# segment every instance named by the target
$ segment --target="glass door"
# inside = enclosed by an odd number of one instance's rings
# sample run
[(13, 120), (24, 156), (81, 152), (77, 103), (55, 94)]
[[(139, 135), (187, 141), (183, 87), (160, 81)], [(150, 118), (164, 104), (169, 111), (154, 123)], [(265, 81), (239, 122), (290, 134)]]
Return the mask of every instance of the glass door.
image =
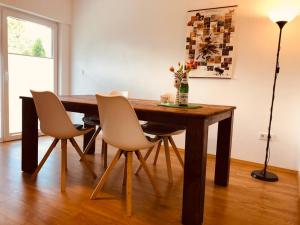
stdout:
[(20, 96), (31, 96), (30, 90), (47, 90), (57, 92), (57, 27), (56, 23), (52, 22), (33, 16), (13, 10), (3, 9), (2, 18), (2, 37), (3, 59), (3, 104), (2, 108), (3, 126), (3, 141), (20, 139), (22, 118), (22, 108)]

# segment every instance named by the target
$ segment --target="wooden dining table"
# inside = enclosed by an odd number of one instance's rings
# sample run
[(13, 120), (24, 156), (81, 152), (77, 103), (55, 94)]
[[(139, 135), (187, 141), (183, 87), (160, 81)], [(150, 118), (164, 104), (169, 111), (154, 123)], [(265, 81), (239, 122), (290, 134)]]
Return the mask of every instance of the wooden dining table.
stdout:
[[(183, 126), (186, 128), (185, 145), (184, 172), (182, 214), (182, 223), (185, 225), (199, 225), (203, 223), (206, 170), (207, 153), (208, 131), (210, 125), (218, 123), (216, 160), (214, 181), (216, 185), (227, 187), (229, 181), (230, 163), (230, 158), (232, 135), (233, 119), (235, 107), (233, 106), (203, 105), (199, 108), (194, 109), (180, 108), (171, 108), (158, 105), (158, 101), (138, 99), (129, 99), (139, 119), (145, 121), (151, 121)], [(38, 119), (34, 104), (32, 97), (21, 96), (22, 102), (22, 171), (29, 173), (33, 173), (37, 166), (38, 162)], [(71, 95), (67, 96), (58, 96), (67, 111), (72, 112), (82, 113), (86, 115), (98, 115), (98, 109), (96, 99), (94, 95)], [(90, 134), (86, 134), (84, 143), (86, 144), (90, 138)]]

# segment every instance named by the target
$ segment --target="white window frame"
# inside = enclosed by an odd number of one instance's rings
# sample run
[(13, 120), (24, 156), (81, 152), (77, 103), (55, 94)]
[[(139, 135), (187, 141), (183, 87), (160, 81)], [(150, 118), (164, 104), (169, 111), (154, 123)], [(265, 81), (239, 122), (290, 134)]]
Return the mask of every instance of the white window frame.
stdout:
[(33, 15), (4, 7), (0, 7), (1, 15), (1, 23), (0, 27), (1, 37), (0, 43), (1, 43), (0, 51), (1, 57), (1, 85), (2, 89), (1, 98), (1, 116), (2, 126), (1, 128), (2, 132), (2, 136), (0, 141), (7, 141), (16, 140), (21, 138), (21, 133), (13, 134), (9, 134), (9, 89), (8, 91), (9, 86), (8, 61), (8, 45), (7, 40), (8, 36), (7, 31), (7, 17), (13, 17), (39, 24), (44, 25), (52, 29), (53, 50), (52, 50), (54, 62), (54, 91), (57, 95), (59, 86), (58, 81), (58, 23)]

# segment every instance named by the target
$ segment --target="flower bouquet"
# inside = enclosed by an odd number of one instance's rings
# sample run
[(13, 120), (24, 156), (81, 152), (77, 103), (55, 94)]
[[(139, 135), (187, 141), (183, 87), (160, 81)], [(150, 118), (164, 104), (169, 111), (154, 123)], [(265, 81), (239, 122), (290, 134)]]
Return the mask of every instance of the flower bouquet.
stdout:
[(176, 71), (175, 69), (172, 65), (170, 68), (170, 70), (174, 75), (174, 87), (177, 89), (176, 96), (175, 104), (178, 104), (179, 106), (179, 90), (181, 83), (183, 77), (188, 77), (188, 73), (193, 69), (197, 69), (198, 64), (197, 61), (191, 60), (184, 64), (178, 63), (178, 68)]

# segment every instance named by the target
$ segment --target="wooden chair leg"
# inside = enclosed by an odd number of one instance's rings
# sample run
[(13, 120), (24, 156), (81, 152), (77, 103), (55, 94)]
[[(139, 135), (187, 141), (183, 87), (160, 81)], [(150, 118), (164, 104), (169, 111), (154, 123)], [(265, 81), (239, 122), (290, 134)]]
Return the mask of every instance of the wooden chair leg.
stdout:
[(147, 166), (145, 161), (140, 152), (141, 151), (135, 151), (135, 153), (142, 166), (146, 173), (152, 185), (155, 192), (158, 197), (162, 197), (161, 196), (159, 189), (150, 173), (150, 172)]
[(103, 187), (111, 171), (114, 167), (118, 161), (121, 155), (122, 151), (122, 150), (119, 149), (116, 154), (114, 158), (108, 167), (105, 171), (99, 182), (97, 184), (91, 196), (90, 195), (90, 199), (95, 199), (97, 194)]
[[(68, 166), (68, 159), (69, 158), (65, 157), (65, 170), (67, 174)], [(67, 155), (67, 150), (66, 153)]]
[(102, 139), (102, 144), (101, 151), (101, 155), (103, 155), (104, 151), (103, 151), (106, 146), (105, 147), (106, 142)]
[(168, 138), (170, 143), (171, 143), (173, 149), (182, 167), (183, 168), (184, 168), (184, 164), (181, 156), (172, 137), (173, 136), (169, 136)]
[(126, 181), (126, 208), (127, 216), (131, 216), (132, 214), (132, 170), (133, 156), (132, 158), (133, 152), (127, 152), (126, 156), (127, 160), (126, 165), (127, 170)]
[(91, 173), (94, 178), (98, 177), (97, 176), (90, 165), (89, 164), (85, 157), (85, 156), (78, 145), (74, 138), (71, 138), (69, 139), (71, 143), (75, 149), (76, 151), (79, 155), (83, 162), (87, 168)]
[(66, 139), (62, 139), (61, 142), (61, 192), (65, 192), (66, 172), (66, 168), (67, 152), (67, 141)]
[(157, 163), (158, 157), (160, 150), (162, 142), (162, 141), (161, 139), (158, 143), (158, 146), (156, 151), (155, 158), (153, 164), (154, 165), (158, 164)]
[(96, 130), (88, 143), (88, 144), (84, 150), (83, 153), (86, 154), (87, 154), (94, 142), (96, 138), (101, 130), (101, 129), (100, 125)]
[(173, 183), (173, 178), (171, 164), (170, 153), (169, 148), (168, 139), (167, 137), (163, 137), (164, 147), (166, 160), (167, 168), (168, 175), (169, 181), (169, 183)]
[[(155, 146), (154, 146), (150, 148), (149, 149), (146, 154), (144, 158), (145, 163), (153, 150)], [(141, 163), (135, 173), (137, 176), (142, 167)]]
[(128, 163), (127, 156), (127, 152), (123, 152), (123, 153), (125, 157), (124, 171), (123, 178), (123, 185), (125, 186), (126, 185), (127, 177), (127, 161)]
[(106, 142), (103, 140), (102, 141), (102, 145), (101, 152), (103, 159), (103, 166), (106, 170), (107, 166), (107, 147), (108, 147)]
[(59, 140), (60, 139), (55, 138), (49, 148), (44, 156), (38, 166), (34, 172), (31, 177), (31, 179), (35, 179), (37, 176), (37, 175), (41, 169), (51, 153), (57, 144)]

